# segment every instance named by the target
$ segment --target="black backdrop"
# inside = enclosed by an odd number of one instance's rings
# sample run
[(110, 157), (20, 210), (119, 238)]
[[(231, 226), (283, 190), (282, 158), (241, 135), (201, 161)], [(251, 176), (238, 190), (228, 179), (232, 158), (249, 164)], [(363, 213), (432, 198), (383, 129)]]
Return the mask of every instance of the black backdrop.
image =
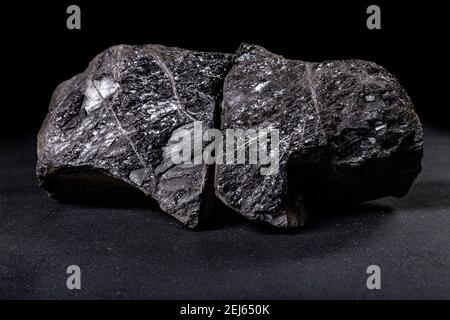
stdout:
[[(34, 169), (36, 158), (33, 139), (45, 115), (52, 92), (58, 83), (82, 71), (97, 53), (114, 44), (158, 43), (201, 50), (233, 51), (243, 41), (262, 45), (272, 51), (294, 59), (311, 60), (358, 58), (372, 60), (384, 66), (398, 77), (412, 98), (422, 119), (432, 125), (447, 126), (449, 104), (447, 53), (448, 34), (444, 28), (449, 23), (443, 2), (390, 1), (331, 2), (279, 0), (273, 2), (213, 1), (172, 3), (152, 0), (115, 2), (107, 1), (54, 0), (27, 2), (18, 1), (0, 5), (2, 81), (0, 121), (0, 298), (15, 298), (187, 298), (268, 297), (309, 298), (448, 298), (448, 249), (449, 201), (448, 134), (435, 130), (426, 131), (424, 170), (406, 199), (387, 199), (341, 212), (332, 211), (312, 216), (307, 231), (296, 234), (271, 236), (267, 231), (242, 223), (204, 233), (192, 233), (177, 225), (166, 215), (143, 208), (128, 209), (61, 204), (50, 200), (38, 187)], [(383, 267), (383, 292), (365, 291), (366, 267), (373, 262)], [(65, 290), (66, 266), (75, 263), (83, 267), (83, 290), (79, 292)], [(375, 2), (382, 9), (382, 30), (369, 31), (366, 27), (366, 7)], [(70, 31), (66, 28), (66, 7), (73, 2), (81, 6), (82, 29)], [(337, 308), (316, 308), (314, 313)], [(348, 314), (355, 313), (353, 308), (345, 307)], [(303, 306), (295, 304), (296, 310), (304, 310)], [(178, 310), (164, 306), (170, 313)], [(370, 305), (371, 313), (379, 307)], [(122, 308), (128, 312), (136, 308)]]
[[(313, 61), (354, 58), (372, 60), (382, 65), (398, 77), (412, 98), (419, 114), (424, 122), (447, 127), (448, 89), (446, 42), (448, 37), (446, 29), (446, 14), (443, 2), (422, 2), (346, 1), (293, 1), (279, 0), (270, 2), (256, 1), (131, 1), (51, 1), (17, 2), (1, 5), (3, 67), (3, 84), (1, 110), (1, 132), (3, 138), (37, 131), (45, 115), (52, 92), (57, 84), (83, 70), (95, 55), (111, 45), (123, 43), (131, 44), (156, 43), (193, 49), (233, 52), (242, 41), (259, 44), (274, 52), (290, 58)], [(366, 25), (366, 9), (371, 3), (381, 6), (382, 30), (367, 30)], [(82, 30), (67, 30), (66, 25), (66, 9), (72, 3), (81, 7)]]

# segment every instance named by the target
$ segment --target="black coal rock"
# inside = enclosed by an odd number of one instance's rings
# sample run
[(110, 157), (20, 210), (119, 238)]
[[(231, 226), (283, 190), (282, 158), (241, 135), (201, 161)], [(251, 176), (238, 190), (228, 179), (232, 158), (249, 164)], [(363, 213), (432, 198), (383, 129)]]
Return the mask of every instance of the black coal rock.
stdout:
[(321, 124), (327, 140), (327, 151), (328, 171), (321, 177), (322, 181), (310, 190), (310, 195), (316, 204), (321, 202), (347, 205), (388, 196), (401, 197), (405, 195), (421, 170), (421, 161), (423, 154), (423, 136), (422, 127), (411, 100), (404, 89), (393, 75), (380, 66), (372, 62), (359, 60), (350, 60), (346, 61), (330, 61), (311, 64), (311, 84), (316, 96)]
[[(404, 195), (421, 169), (422, 147), (422, 129), (410, 99), (396, 79), (384, 69), (372, 62), (355, 60), (314, 63), (285, 59), (258, 46), (243, 44), (235, 55), (191, 51), (154, 45), (134, 46), (115, 46), (98, 55), (84, 72), (58, 86), (53, 95), (49, 112), (39, 133), (37, 174), (42, 187), (54, 198), (65, 201), (95, 201), (135, 203), (154, 198), (162, 209), (190, 227), (197, 227), (207, 221), (216, 195), (225, 204), (249, 219), (284, 228), (301, 226), (305, 223), (307, 209), (320, 205), (347, 205), (391, 195), (400, 197)], [(212, 128), (221, 128), (225, 141), (216, 147), (217, 164), (195, 163), (174, 163), (171, 152), (176, 148), (180, 132), (196, 135), (195, 121), (201, 121), (200, 135)], [(195, 158), (195, 141), (190, 157)], [(199, 145), (204, 148), (206, 143), (202, 140)]]
[(248, 218), (279, 227), (294, 227), (303, 225), (306, 219), (305, 208), (319, 204), (350, 204), (386, 196), (404, 196), (421, 169), (422, 147), (422, 129), (410, 99), (396, 79), (384, 69), (372, 62), (355, 60), (315, 63), (287, 60), (258, 46), (242, 45), (237, 52), (235, 63), (225, 79), (221, 129), (252, 129), (275, 128), (279, 130), (279, 169), (271, 175), (261, 175), (261, 164), (221, 165), (216, 166), (215, 186), (217, 196), (227, 205)]
[(37, 174), (42, 187), (54, 198), (67, 201), (97, 201), (128, 200), (132, 202), (146, 195), (156, 200), (162, 209), (190, 227), (195, 227), (207, 218), (214, 193), (213, 186), (214, 167), (204, 164), (173, 164), (168, 154), (174, 133), (183, 129), (191, 130), (193, 120), (202, 121), (204, 130), (213, 127), (220, 100), (224, 76), (231, 66), (233, 56), (228, 54), (197, 52), (155, 45), (131, 46), (121, 45), (112, 47), (97, 56), (90, 64), (86, 71), (59, 85), (53, 94), (48, 114), (38, 135), (38, 155)]
[[(296, 226), (303, 225), (305, 221), (304, 203), (303, 195), (294, 184), (289, 185), (290, 179), (288, 170), (291, 162), (295, 161), (300, 170), (298, 179), (302, 179), (303, 171), (322, 162), (326, 141), (307, 74), (310, 68), (306, 63), (284, 59), (258, 46), (244, 45), (237, 52), (235, 63), (225, 79), (222, 118), (222, 129), (254, 129), (258, 131), (271, 128), (279, 129), (279, 167), (276, 173), (263, 175), (259, 164), (255, 165), (249, 163), (232, 165), (228, 164), (216, 166), (216, 194), (225, 204), (252, 220), (260, 220), (279, 227)], [(248, 159), (250, 150), (247, 146), (246, 155)]]

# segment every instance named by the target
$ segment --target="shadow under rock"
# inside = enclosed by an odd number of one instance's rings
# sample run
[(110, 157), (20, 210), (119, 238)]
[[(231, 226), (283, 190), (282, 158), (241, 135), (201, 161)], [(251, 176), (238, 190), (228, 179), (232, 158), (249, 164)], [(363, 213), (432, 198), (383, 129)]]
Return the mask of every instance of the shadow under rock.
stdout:
[(245, 217), (234, 211), (223, 203), (216, 196), (214, 199), (213, 208), (209, 220), (205, 225), (197, 230), (217, 230), (244, 224), (249, 222)]
[[(221, 202), (221, 201), (215, 197), (212, 212), (208, 221), (193, 230), (200, 231), (209, 231), (234, 227), (240, 225), (244, 225), (248, 226), (255, 231), (270, 234), (295, 234), (309, 232), (333, 226), (337, 223), (351, 223), (355, 221), (369, 224), (373, 226), (394, 212), (392, 207), (375, 203), (364, 203), (346, 207), (330, 207), (308, 208), (308, 220), (305, 226), (298, 228), (283, 229), (261, 223), (250, 221)], [(75, 205), (82, 207), (88, 207), (112, 209), (113, 208), (139, 210), (146, 209), (160, 213), (162, 215), (166, 215), (159, 207), (158, 203), (150, 197), (136, 193), (133, 198), (127, 198), (127, 202), (120, 198), (112, 197), (86, 198), (78, 199), (78, 201), (58, 199), (59, 203)]]
[[(165, 216), (169, 216), (159, 206), (158, 202), (150, 197), (138, 192), (126, 196), (124, 197), (106, 196), (103, 194), (98, 197), (80, 197), (76, 199), (71, 198), (65, 199), (56, 199), (50, 196), (52, 200), (62, 204), (87, 208), (106, 209), (118, 209), (141, 210), (149, 210)], [(213, 208), (208, 220), (192, 230), (199, 231), (209, 231), (231, 227), (242, 224), (247, 223), (247, 219), (232, 210), (216, 198), (214, 199)], [(170, 217), (175, 222), (177, 222), (176, 218)], [(181, 223), (177, 223), (182, 227), (184, 226)]]
[[(401, 199), (394, 199), (390, 201), (394, 202), (399, 208), (410, 209), (442, 209), (450, 207), (450, 183), (446, 181), (437, 181), (431, 180), (425, 181), (417, 181), (411, 189), (406, 197)], [(450, 210), (448, 210), (449, 214)]]
[(266, 224), (251, 222), (247, 220), (243, 217), (229, 209), (227, 213), (229, 220), (225, 219), (221, 222), (230, 222), (236, 225), (246, 223), (257, 232), (268, 234), (288, 234), (301, 234), (330, 228), (334, 228), (336, 224), (350, 224), (355, 222), (363, 224), (366, 224), (372, 228), (385, 221), (394, 211), (393, 207), (374, 203), (362, 203), (350, 206), (310, 208), (306, 211), (308, 216), (305, 226), (298, 228), (278, 228)]
[(62, 204), (76, 205), (82, 207), (102, 208), (109, 209), (148, 209), (154, 211), (159, 211), (163, 214), (157, 202), (153, 199), (143, 194), (135, 193), (124, 198), (120, 197), (110, 196), (102, 196), (97, 198), (91, 197), (86, 197), (78, 198), (77, 200), (64, 198), (56, 199), (50, 196), (48, 197), (52, 200)]
[(349, 223), (356, 222), (369, 224), (372, 226), (385, 220), (387, 216), (393, 215), (394, 209), (390, 206), (370, 202), (368, 203), (362, 203), (350, 206), (330, 207), (315, 208), (310, 210), (309, 215), (309, 219), (307, 225), (308, 230), (313, 230), (325, 228), (336, 225), (336, 223)]

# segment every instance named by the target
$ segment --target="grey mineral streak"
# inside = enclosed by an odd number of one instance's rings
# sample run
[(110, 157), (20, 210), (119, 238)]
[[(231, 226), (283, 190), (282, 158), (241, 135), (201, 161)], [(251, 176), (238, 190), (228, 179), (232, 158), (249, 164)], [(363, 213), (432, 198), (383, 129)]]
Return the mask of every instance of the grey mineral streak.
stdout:
[(202, 121), (205, 129), (213, 127), (221, 94), (223, 78), (230, 67), (232, 56), (227, 54), (198, 52), (155, 45), (132, 46), (122, 45), (112, 47), (97, 56), (89, 65), (86, 71), (59, 85), (53, 95), (48, 114), (38, 136), (38, 159), (37, 172), (41, 185), (56, 199), (72, 201), (76, 200), (125, 199), (132, 200), (138, 198), (137, 194), (142, 193), (156, 200), (161, 209), (191, 227), (195, 227), (207, 219), (213, 195), (213, 168), (205, 164), (191, 165), (173, 164), (165, 149), (171, 144), (171, 136), (177, 129), (188, 129), (193, 120)]
[(215, 183), (217, 196), (227, 205), (248, 218), (279, 227), (294, 227), (304, 225), (306, 218), (306, 208), (322, 203), (346, 205), (387, 196), (404, 196), (421, 169), (422, 147), (422, 129), (410, 99), (396, 79), (384, 69), (372, 62), (358, 60), (328, 61), (321, 63), (287, 60), (258, 46), (243, 44), (237, 51), (234, 65), (225, 78), (222, 109), (222, 129), (236, 128), (247, 129), (271, 126), (280, 129), (280, 161), (278, 174), (261, 176), (256, 165), (216, 165)]
[[(38, 136), (38, 155), (37, 174), (41, 185), (54, 198), (66, 201), (100, 201), (125, 200), (132, 203), (146, 199), (154, 199), (163, 210), (190, 227), (200, 226), (210, 218), (215, 196), (228, 206), (248, 219), (283, 228), (297, 227), (305, 224), (307, 210), (322, 205), (349, 205), (386, 196), (404, 196), (421, 169), (422, 147), (422, 129), (410, 99), (395, 77), (375, 63), (361, 60), (331, 61), (316, 63), (285, 59), (258, 46), (242, 44), (235, 55), (192, 51), (155, 45), (131, 46), (123, 45), (112, 47), (97, 56), (84, 72), (60, 84), (53, 94), (49, 111)], [(169, 152), (176, 142), (174, 138), (180, 130), (193, 131), (193, 120), (202, 121), (203, 130), (211, 128), (248, 130), (270, 128), (279, 130), (279, 168), (271, 175), (261, 175), (262, 164), (173, 164)]]

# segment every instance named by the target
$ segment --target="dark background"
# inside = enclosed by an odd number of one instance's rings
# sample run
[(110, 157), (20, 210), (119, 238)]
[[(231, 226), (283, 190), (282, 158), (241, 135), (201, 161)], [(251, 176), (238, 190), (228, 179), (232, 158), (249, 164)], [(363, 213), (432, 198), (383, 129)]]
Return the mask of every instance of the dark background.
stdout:
[[(201, 50), (233, 52), (241, 42), (256, 43), (288, 58), (314, 61), (357, 58), (371, 60), (383, 66), (396, 75), (412, 98), (421, 119), (425, 122), (447, 127), (448, 99), (447, 50), (448, 33), (445, 29), (446, 19), (443, 2), (391, 1), (326, 1), (199, 1), (86, 1), (72, 0), (68, 1), (48, 1), (18, 2), (3, 6), (1, 18), (2, 27), (3, 79), (4, 86), (1, 119), (2, 137), (37, 131), (45, 115), (52, 92), (59, 83), (84, 70), (91, 59), (109, 46), (122, 43), (131, 44), (155, 43)], [(66, 7), (71, 4), (78, 4), (81, 8), (82, 30), (67, 30), (66, 25)], [(374, 3), (381, 7), (382, 30), (367, 30), (366, 25), (366, 7)]]
[[(450, 299), (450, 153), (448, 69), (448, 14), (443, 1), (353, 1), (202, 1), (49, 1), (1, 3), (2, 81), (0, 123), (0, 298), (19, 299), (77, 298), (232, 299)], [(209, 230), (198, 232), (189, 230), (158, 209), (57, 203), (50, 199), (38, 185), (35, 174), (36, 154), (36, 133), (45, 116), (52, 92), (59, 83), (84, 70), (95, 55), (112, 45), (156, 43), (193, 49), (233, 52), (241, 42), (256, 43), (288, 58), (313, 61), (356, 58), (371, 60), (385, 67), (397, 77), (410, 95), (425, 126), (423, 170), (405, 198), (383, 198), (351, 208), (313, 213), (305, 228), (292, 233), (280, 233), (249, 223), (244, 219), (230, 213), (230, 221)], [(67, 291), (65, 269), (72, 264), (80, 265), (82, 272), (82, 290)], [(382, 269), (382, 290), (366, 290), (366, 267), (377, 263)], [(66, 29), (66, 7), (71, 4), (81, 5), (82, 30)], [(366, 7), (377, 3), (381, 8), (382, 30), (366, 29)]]

